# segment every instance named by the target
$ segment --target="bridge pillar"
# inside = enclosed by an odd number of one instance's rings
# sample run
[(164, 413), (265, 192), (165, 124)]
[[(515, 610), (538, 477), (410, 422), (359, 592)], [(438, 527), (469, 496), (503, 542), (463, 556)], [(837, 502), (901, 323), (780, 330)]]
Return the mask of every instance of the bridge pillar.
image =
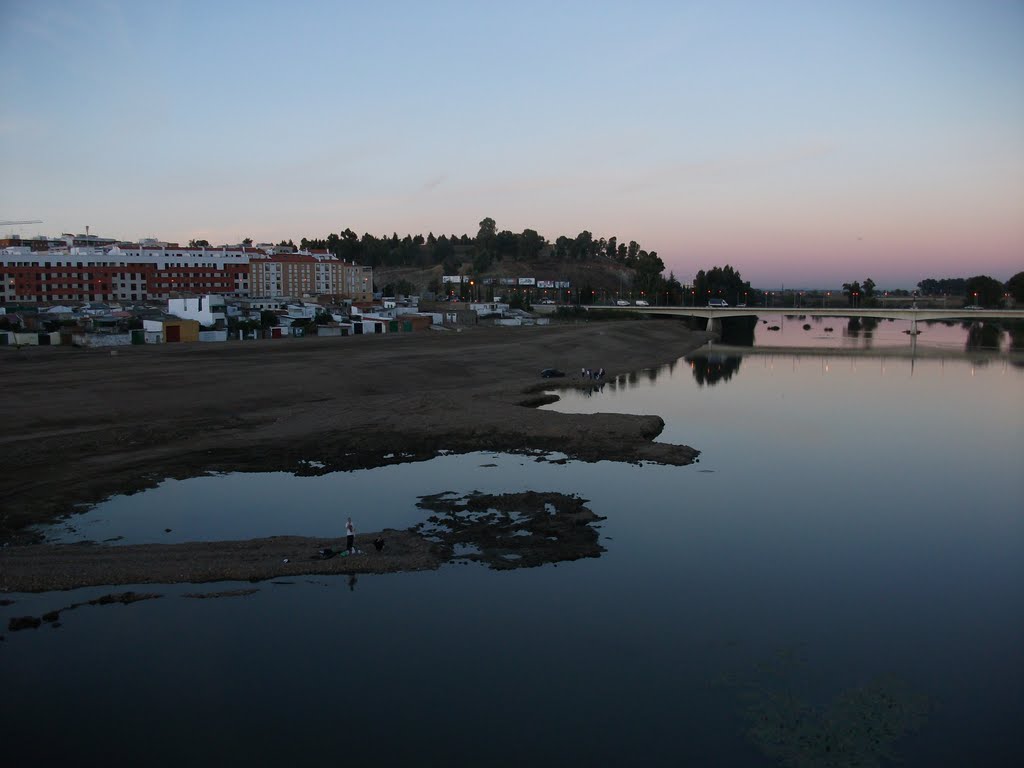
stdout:
[(707, 317), (706, 331), (710, 333), (721, 334), (721, 322), (712, 317)]

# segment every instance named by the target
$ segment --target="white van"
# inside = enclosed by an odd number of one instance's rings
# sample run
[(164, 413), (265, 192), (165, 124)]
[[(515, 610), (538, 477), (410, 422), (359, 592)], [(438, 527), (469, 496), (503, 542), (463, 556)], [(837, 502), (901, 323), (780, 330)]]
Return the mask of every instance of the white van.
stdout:
[(729, 307), (728, 303), (725, 300), (712, 298), (708, 300), (707, 306), (714, 308), (725, 308)]
[(650, 306), (648, 302), (645, 300), (640, 299), (642, 300), (636, 300), (635, 303), (636, 306), (646, 307)]

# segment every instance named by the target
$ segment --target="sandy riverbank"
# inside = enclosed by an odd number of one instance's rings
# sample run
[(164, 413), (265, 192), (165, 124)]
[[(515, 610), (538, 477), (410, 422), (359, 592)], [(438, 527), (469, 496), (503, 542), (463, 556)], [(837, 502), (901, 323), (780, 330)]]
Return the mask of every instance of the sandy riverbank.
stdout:
[[(702, 345), (707, 337), (673, 321), (628, 321), (527, 328), (477, 328), (459, 332), (199, 345), (126, 347), (116, 350), (41, 348), (0, 350), (0, 376), (7, 396), (0, 401), (1, 448), (7, 458), (0, 479), (0, 498), (5, 499), (0, 534), (4, 541), (25, 543), (24, 526), (55, 519), (81, 505), (152, 486), (167, 477), (184, 478), (208, 472), (283, 471), (311, 474), (430, 458), (442, 450), (555, 450), (582, 460), (651, 461), (679, 465), (691, 462), (698, 452), (689, 447), (651, 442), (664, 427), (658, 416), (561, 414), (532, 408), (544, 390), (577, 384), (579, 369), (604, 367), (610, 376), (670, 362)], [(10, 588), (17, 559), (0, 554), (0, 588)], [(571, 374), (565, 379), (541, 380), (539, 370), (553, 366)], [(91, 583), (127, 583), (113, 573), (111, 580)]]

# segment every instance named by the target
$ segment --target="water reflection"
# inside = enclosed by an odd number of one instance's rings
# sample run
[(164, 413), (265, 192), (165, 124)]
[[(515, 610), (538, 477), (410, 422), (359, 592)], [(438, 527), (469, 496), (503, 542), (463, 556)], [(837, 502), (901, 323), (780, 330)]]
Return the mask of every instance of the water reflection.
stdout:
[[(920, 359), (913, 379), (906, 358), (765, 355), (750, 359), (728, 388), (697, 386), (691, 374), (633, 377), (629, 392), (606, 386), (603, 401), (567, 390), (550, 411), (657, 413), (666, 421), (660, 440), (700, 447), (701, 463), (692, 467), (532, 461), (526, 456), (478, 454), (320, 477), (215, 477), (171, 484), (124, 499), (162, 541), (165, 526), (181, 536), (194, 509), (210, 520), (233, 508), (249, 536), (264, 515), (270, 535), (314, 526), (337, 535), (339, 513), (323, 500), (344, 499), (374, 529), (423, 520), (415, 499), (444, 489), (493, 494), (548, 488), (587, 499), (600, 521), (601, 556), (513, 572), (468, 565), (415, 574), (361, 577), (355, 597), (343, 575), (285, 585), (235, 583), (206, 587), (225, 599), (170, 599), (198, 589), (191, 585), (159, 587), (165, 598), (60, 614), (64, 627), (5, 633), (5, 751), (12, 764), (96, 762), (110, 752), (110, 718), (127, 723), (117, 734), (118, 749), (157, 765), (179, 765), (195, 758), (195, 746), (254, 765), (294, 761), (294, 747), (336, 728), (338, 695), (357, 695), (366, 705), (346, 709), (349, 761), (379, 763), (382, 742), (393, 764), (429, 762), (434, 754), (475, 754), (490, 765), (630, 762), (642, 751), (652, 765), (900, 765), (1020, 765), (1024, 619), (1012, 606), (1024, 604), (1024, 519), (1020, 514), (1024, 373), (1008, 364), (975, 370), (964, 359)], [(0, 627), (16, 616), (44, 614), (103, 595), (97, 590), (2, 597)], [(508, 702), (516, 705), (531, 739), (493, 743), (508, 730)], [(777, 648), (800, 648), (800, 657), (759, 671)], [(928, 708), (920, 733), (906, 735)], [(731, 686), (711, 685), (731, 673)]]
[(998, 323), (982, 322), (964, 323), (967, 330), (967, 338), (965, 344), (965, 351), (976, 351), (986, 349), (1001, 349), (1004, 332)]
[[(971, 328), (979, 321), (947, 320), (920, 320), (915, 324), (906, 319), (860, 317), (812, 316), (795, 313), (784, 315), (774, 315), (761, 318), (726, 318), (720, 322), (721, 342), (733, 346), (780, 346), (806, 348), (825, 346), (840, 346), (853, 349), (875, 349), (883, 347), (909, 347), (915, 329), (921, 335), (920, 342), (929, 348), (969, 349)], [(1024, 348), (1024, 322), (1013, 320), (990, 321), (983, 324), (1002, 330), (994, 348), (1003, 350)], [(982, 346), (993, 343), (993, 336), (984, 336)]]
[(710, 352), (691, 356), (688, 359), (690, 363), (693, 377), (700, 386), (714, 386), (720, 382), (729, 380), (738, 372), (743, 356), (735, 355), (727, 355)]

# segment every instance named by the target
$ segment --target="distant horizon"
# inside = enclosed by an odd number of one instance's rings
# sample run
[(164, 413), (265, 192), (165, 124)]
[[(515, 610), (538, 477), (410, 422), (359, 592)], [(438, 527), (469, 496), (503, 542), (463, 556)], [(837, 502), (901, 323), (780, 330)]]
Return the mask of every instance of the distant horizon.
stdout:
[(982, 273), (1004, 281), (1024, 266), (1024, 3), (998, 0), (834, 0), (618, 2), (612, 0), (483, 4), (455, 0), (301, 5), (268, 2), (138, 3), (121, 0), (13, 0), (0, 4), (0, 168), (0, 220), (78, 221), (73, 227), (137, 238), (280, 241), (341, 231), (475, 234), (477, 221), (494, 217), (499, 230), (535, 229), (549, 239), (581, 232), (635, 240), (683, 278), (709, 266), (730, 264), (755, 285), (834, 285), (870, 277), (881, 286), (909, 287), (928, 277)]
[[(928, 274), (915, 278), (905, 278), (913, 282), (883, 281), (870, 274), (838, 278), (834, 284), (823, 282), (814, 283), (797, 278), (792, 280), (781, 280), (774, 284), (757, 282), (749, 277), (739, 263), (730, 262), (702, 264), (696, 267), (688, 275), (674, 269), (666, 262), (665, 277), (671, 272), (684, 284), (691, 282), (699, 270), (709, 270), (715, 267), (732, 266), (753, 289), (764, 291), (841, 291), (843, 283), (862, 282), (869, 278), (876, 282), (876, 292), (902, 290), (915, 291), (919, 282), (929, 279), (965, 279), (979, 275), (986, 275), (1004, 283), (1014, 275), (1024, 270), (1024, 265), (1006, 275), (989, 273), (968, 269), (959, 274)], [(177, 238), (150, 234), (134, 237), (120, 237), (97, 231), (90, 225), (89, 234), (96, 237), (115, 239), (125, 242), (139, 242), (144, 240), (175, 243), (185, 248), (190, 240), (210, 239), (205, 236), (193, 235)], [(257, 238), (252, 236), (253, 244), (277, 244), (291, 239), (298, 248), (301, 239), (326, 239), (331, 232), (320, 235), (309, 235)], [(392, 229), (400, 237), (421, 235), (426, 237), (432, 232), (436, 237), (453, 235), (475, 237), (476, 227), (471, 231), (445, 231), (429, 230), (421, 232), (399, 232)], [(28, 234), (8, 230), (0, 231), (0, 237), (18, 236), (26, 240), (38, 237), (56, 237), (43, 232)], [(211, 241), (210, 248), (238, 245), (249, 235), (244, 235), (236, 240)], [(85, 236), (84, 225), (80, 232), (76, 229), (63, 229), (58, 237), (66, 235)], [(559, 235), (574, 236), (579, 233), (562, 232), (551, 238), (538, 230), (539, 234), (551, 245)], [(389, 234), (360, 231), (353, 227), (348, 227), (361, 236), (366, 233), (379, 237), (391, 237)], [(613, 236), (591, 232), (596, 239)], [(641, 249), (658, 251), (638, 241)], [(347, 227), (343, 227), (333, 233), (339, 234)]]

